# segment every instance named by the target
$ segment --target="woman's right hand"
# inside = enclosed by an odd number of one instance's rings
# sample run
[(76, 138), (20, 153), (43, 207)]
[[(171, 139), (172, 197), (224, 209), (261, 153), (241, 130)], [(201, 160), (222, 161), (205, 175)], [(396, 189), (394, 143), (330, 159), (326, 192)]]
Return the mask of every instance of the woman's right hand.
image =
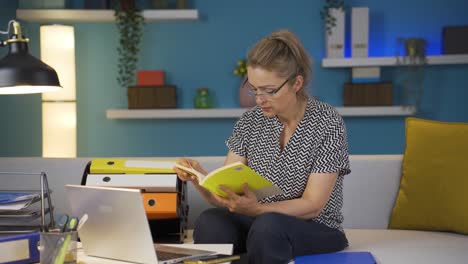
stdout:
[[(191, 181), (193, 184), (196, 190), (204, 197), (206, 201), (213, 205), (214, 206), (219, 207), (223, 206), (221, 204), (217, 202), (212, 193), (203, 187), (199, 185), (199, 183), (197, 177), (190, 174), (176, 167), (174, 167), (174, 169), (178, 176), (180, 180), (185, 181)], [(200, 166), (200, 165), (198, 161), (191, 159), (184, 158), (176, 161), (176, 163), (180, 164), (186, 167), (192, 168), (200, 172), (205, 175), (208, 173)]]
[[(206, 171), (201, 167), (198, 161), (191, 159), (184, 158), (176, 161), (176, 163), (180, 164), (186, 167), (193, 168), (193, 169), (198, 171), (205, 175), (206, 175)], [(179, 179), (183, 181), (191, 181), (194, 185), (198, 186), (199, 185), (197, 177), (180, 169), (176, 167), (174, 167), (174, 169), (177, 174)]]

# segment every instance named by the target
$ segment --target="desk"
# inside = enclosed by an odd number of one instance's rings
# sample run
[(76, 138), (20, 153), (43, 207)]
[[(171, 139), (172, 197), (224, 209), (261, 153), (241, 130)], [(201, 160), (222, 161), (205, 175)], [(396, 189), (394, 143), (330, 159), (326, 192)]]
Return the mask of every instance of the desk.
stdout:
[[(233, 246), (232, 244), (165, 244), (167, 245), (184, 248), (191, 248), (195, 249), (215, 251), (220, 254), (232, 254)], [(128, 262), (120, 261), (101, 258), (86, 256), (84, 253), (80, 243), (78, 243), (78, 264), (109, 264), (130, 263)]]

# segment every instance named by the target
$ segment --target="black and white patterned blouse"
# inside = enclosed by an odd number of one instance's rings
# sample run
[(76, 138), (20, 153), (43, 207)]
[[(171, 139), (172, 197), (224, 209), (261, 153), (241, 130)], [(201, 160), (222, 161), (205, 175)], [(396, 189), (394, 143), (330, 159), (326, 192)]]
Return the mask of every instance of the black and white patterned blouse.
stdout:
[(342, 118), (332, 106), (314, 99), (309, 99), (304, 116), (282, 151), (279, 141), (283, 126), (277, 117), (265, 117), (258, 106), (244, 113), (235, 125), (232, 135), (226, 141), (229, 150), (238, 155), (246, 158), (249, 166), (263, 176), (271, 181), (284, 191), (285, 194), (268, 197), (259, 201), (263, 203), (267, 203), (298, 198), (302, 196), (311, 173), (329, 173), (338, 172), (339, 176), (328, 201), (320, 214), (313, 220), (339, 230), (343, 231), (341, 224), (344, 220), (341, 211), (343, 200), (343, 176), (350, 172), (349, 166), (348, 149), (345, 126)]

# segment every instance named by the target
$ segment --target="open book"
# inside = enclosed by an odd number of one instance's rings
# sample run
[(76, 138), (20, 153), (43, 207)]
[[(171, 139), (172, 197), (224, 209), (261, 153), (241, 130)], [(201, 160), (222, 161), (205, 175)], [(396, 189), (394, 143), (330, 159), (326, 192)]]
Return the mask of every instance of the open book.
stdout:
[(175, 163), (175, 167), (176, 167), (188, 173), (197, 177), (199, 184), (213, 193), (223, 197), (228, 197), (218, 186), (223, 185), (239, 195), (243, 193), (242, 184), (247, 183), (249, 187), (255, 194), (258, 200), (262, 199), (269, 196), (281, 194), (284, 192), (268, 180), (241, 162), (236, 162), (219, 168), (206, 175), (206, 176), (192, 168)]

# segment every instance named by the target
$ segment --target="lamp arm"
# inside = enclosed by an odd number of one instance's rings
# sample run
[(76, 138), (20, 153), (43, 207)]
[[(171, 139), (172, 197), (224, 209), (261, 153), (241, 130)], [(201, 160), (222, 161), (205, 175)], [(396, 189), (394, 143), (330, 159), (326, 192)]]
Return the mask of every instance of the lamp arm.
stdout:
[(8, 28), (7, 31), (0, 31), (0, 34), (9, 34), (11, 25), (13, 25), (13, 33), (8, 39), (4, 41), (0, 41), (0, 47), (2, 47), (6, 46), (10, 43), (19, 42), (29, 42), (29, 39), (23, 37), (22, 31), (20, 23), (15, 20), (10, 20), (8, 24)]
[(17, 22), (14, 20), (10, 20), (8, 24), (8, 26), (7, 31), (1, 31), (0, 29), (0, 34), (9, 34), (10, 27), (12, 23)]

